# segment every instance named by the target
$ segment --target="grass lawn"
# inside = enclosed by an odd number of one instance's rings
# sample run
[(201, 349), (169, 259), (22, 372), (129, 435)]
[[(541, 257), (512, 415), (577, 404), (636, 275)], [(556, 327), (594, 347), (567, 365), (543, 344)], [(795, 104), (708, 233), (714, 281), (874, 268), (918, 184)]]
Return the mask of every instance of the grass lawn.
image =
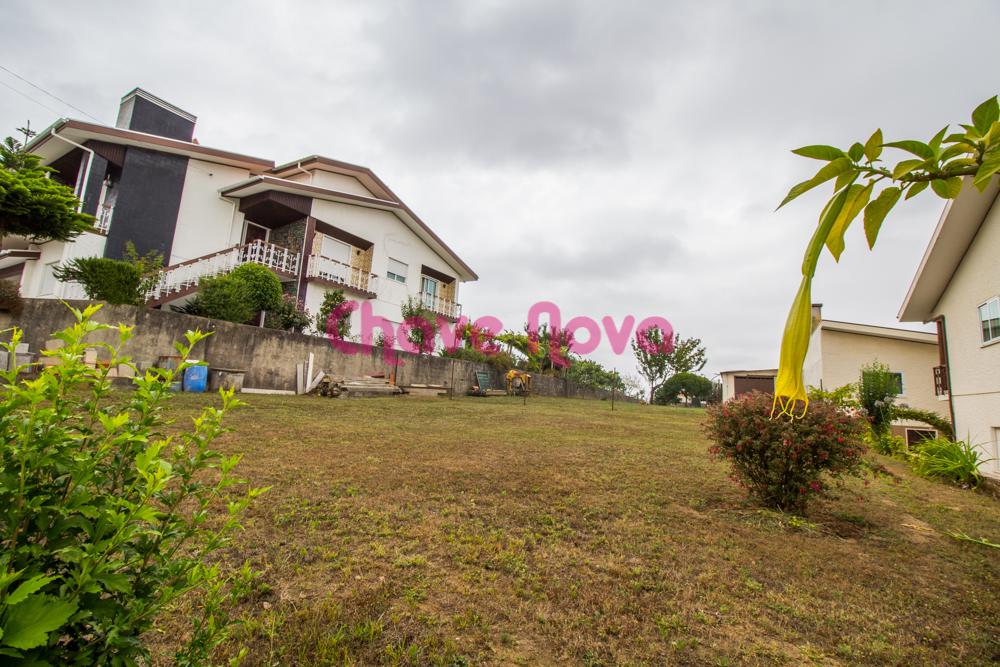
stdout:
[[(709, 460), (701, 410), (642, 406), (553, 399), (416, 399), (335, 400), (309, 397), (244, 396), (248, 406), (233, 412), (219, 449), (247, 454), (240, 468), (253, 484), (274, 487), (250, 510), (244, 531), (226, 557), (236, 564), (246, 558), (265, 571), (258, 592), (243, 605), (246, 623), (224, 650), (231, 656), (240, 644), (250, 648), (245, 665), (433, 664), (488, 665), (984, 664), (1000, 658), (1000, 551), (948, 537), (949, 530), (1000, 541), (1000, 502), (988, 496), (916, 478), (900, 462), (884, 461), (901, 479), (853, 484), (837, 498), (818, 501), (804, 519), (767, 511), (746, 503), (722, 464)], [(211, 397), (180, 395), (170, 409), (180, 425)], [(168, 656), (174, 631), (167, 619), (154, 642)]]

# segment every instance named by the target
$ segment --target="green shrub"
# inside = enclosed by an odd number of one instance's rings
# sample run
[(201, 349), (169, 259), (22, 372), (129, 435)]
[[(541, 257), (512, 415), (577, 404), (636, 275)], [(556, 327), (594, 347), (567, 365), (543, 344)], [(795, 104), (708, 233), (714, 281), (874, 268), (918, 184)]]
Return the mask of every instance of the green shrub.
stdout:
[(950, 439), (954, 438), (953, 430), (950, 421), (942, 417), (935, 412), (902, 406), (894, 406), (892, 410), (892, 415), (894, 419), (902, 419), (916, 421), (929, 425), (939, 432), (940, 435)]
[(712, 455), (731, 464), (734, 478), (763, 504), (783, 510), (802, 511), (812, 497), (825, 492), (828, 478), (839, 478), (847, 475), (860, 476), (864, 470), (863, 457), (866, 450), (862, 438), (864, 427), (862, 420), (829, 403), (821, 401), (811, 402), (802, 419), (772, 418), (773, 397), (759, 392), (753, 392), (722, 404), (709, 407), (706, 431), (715, 444), (709, 450)]
[(351, 330), (350, 316), (353, 309), (345, 305), (347, 300), (342, 290), (335, 290), (326, 292), (315, 320), (315, 328), (317, 332), (324, 334), (333, 333), (329, 328), (334, 324), (330, 322), (330, 315), (334, 315), (336, 332), (340, 339), (347, 339)]
[(177, 311), (208, 318), (239, 323), (247, 323), (258, 311), (253, 310), (247, 286), (243, 281), (233, 279), (231, 274), (221, 276), (201, 278), (198, 291), (185, 305), (172, 307)]
[(18, 283), (12, 280), (0, 280), (0, 311), (10, 313), (16, 317), (22, 313), (24, 305), (24, 300), (20, 293)]
[(279, 307), (267, 313), (265, 319), (265, 327), (298, 333), (301, 333), (311, 325), (312, 320), (301, 301), (297, 300), (293, 295), (284, 294)]
[(401, 306), (401, 314), (404, 322), (409, 328), (407, 335), (407, 342), (412, 346), (412, 350), (418, 354), (426, 354), (434, 350), (438, 329), (437, 316), (418, 299), (409, 296)]
[(878, 435), (888, 431), (893, 418), (892, 413), (893, 403), (901, 388), (898, 383), (898, 376), (890, 371), (889, 367), (878, 362), (874, 362), (862, 368), (858, 392), (858, 400), (867, 417), (873, 431)]
[(282, 285), (276, 274), (263, 265), (252, 263), (247, 263), (239, 266), (230, 273), (229, 277), (233, 280), (241, 282), (245, 285), (248, 305), (255, 314), (264, 311), (270, 311), (280, 308), (282, 304), (283, 292)]
[(916, 472), (922, 476), (941, 479), (966, 487), (976, 488), (982, 482), (982, 475), (978, 468), (986, 462), (977, 448), (964, 441), (954, 441), (948, 438), (940, 437), (923, 441), (911, 453), (911, 462)]
[(668, 379), (659, 387), (654, 395), (654, 403), (662, 405), (674, 404), (683, 401), (687, 403), (694, 401), (699, 403), (703, 400), (708, 400), (712, 397), (713, 387), (711, 380), (695, 373), (684, 372), (675, 374)]
[(859, 383), (850, 383), (829, 391), (814, 387), (809, 387), (808, 393), (810, 401), (815, 400), (821, 400), (829, 402), (843, 408), (859, 408), (858, 393), (859, 387)]
[(906, 442), (902, 437), (894, 435), (888, 430), (877, 433), (873, 430), (869, 429), (866, 440), (874, 450), (880, 454), (888, 456), (898, 456), (902, 454), (906, 451)]
[(122, 260), (97, 257), (77, 258), (57, 268), (53, 274), (59, 281), (80, 283), (89, 299), (105, 301), (112, 304), (144, 305), (147, 299), (147, 295), (159, 278), (159, 270), (162, 264), (162, 256), (154, 251), (143, 257), (138, 256), (133, 244), (129, 242), (126, 246), (126, 258)]
[[(19, 664), (132, 665), (149, 659), (143, 638), (157, 617), (188, 594), (198, 596), (188, 641), (175, 658), (179, 664), (201, 664), (232, 625), (227, 609), (254, 576), (248, 567), (230, 576), (209, 561), (240, 527), (240, 517), (259, 489), (249, 489), (233, 474), (241, 456), (226, 457), (209, 447), (223, 429), (223, 414), (238, 404), (231, 393), (222, 392), (222, 408), (205, 408), (190, 430), (166, 437), (162, 407), (175, 374), (184, 371), (150, 370), (133, 378), (134, 392), (115, 396), (108, 371), (123, 365), (137, 370), (119, 351), (132, 335), (130, 327), (102, 325), (91, 320), (99, 305), (73, 311), (77, 323), (55, 335), (65, 346), (44, 353), (59, 363), (42, 367), (37, 380), (19, 381), (19, 368), (0, 374), (4, 384), (0, 398), (0, 541), (0, 654)], [(86, 349), (96, 347), (109, 363), (90, 367), (83, 361)], [(87, 342), (91, 333), (117, 331), (116, 345)], [(188, 332), (187, 343), (175, 346), (184, 359), (205, 334)], [(12, 353), (22, 334), (17, 328), (5, 348)]]

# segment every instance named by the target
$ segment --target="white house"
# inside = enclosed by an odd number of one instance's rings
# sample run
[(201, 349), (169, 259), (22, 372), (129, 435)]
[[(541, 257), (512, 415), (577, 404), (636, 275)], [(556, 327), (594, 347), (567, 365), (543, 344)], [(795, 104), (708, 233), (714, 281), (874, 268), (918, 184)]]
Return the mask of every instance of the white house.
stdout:
[[(286, 293), (294, 295), (316, 314), (327, 290), (340, 289), (351, 299), (370, 302), (374, 314), (399, 324), (401, 304), (409, 297), (418, 298), (435, 312), (453, 321), (460, 316), (459, 283), (478, 279), (476, 273), (368, 168), (313, 155), (277, 167), (273, 161), (202, 146), (194, 138), (196, 117), (138, 88), (123, 97), (116, 127), (68, 119), (59, 120), (31, 141), (27, 148), (56, 170), (53, 177), (74, 188), (83, 203), (82, 210), (97, 217), (94, 229), (71, 242), (34, 243), (22, 238), (4, 237), (0, 251), (0, 278), (19, 280), (23, 297), (81, 298), (80, 285), (60, 284), (53, 275), (54, 267), (72, 258), (87, 256), (122, 257), (128, 242), (134, 243), (140, 255), (155, 249), (165, 257), (163, 279), (151, 295), (150, 306), (180, 303), (196, 291), (199, 278), (228, 271), (243, 262), (261, 262), (281, 277)], [(352, 315), (352, 332), (359, 332), (359, 312)]]
[(930, 370), (938, 393), (949, 405), (953, 415), (956, 437), (967, 439), (981, 449), (986, 462), (983, 467), (983, 473), (1000, 479), (1000, 258), (1000, 208), (996, 204), (1000, 188), (996, 178), (982, 194), (967, 180), (958, 198), (948, 201), (899, 312), (900, 321), (936, 322), (941, 349), (938, 361)]

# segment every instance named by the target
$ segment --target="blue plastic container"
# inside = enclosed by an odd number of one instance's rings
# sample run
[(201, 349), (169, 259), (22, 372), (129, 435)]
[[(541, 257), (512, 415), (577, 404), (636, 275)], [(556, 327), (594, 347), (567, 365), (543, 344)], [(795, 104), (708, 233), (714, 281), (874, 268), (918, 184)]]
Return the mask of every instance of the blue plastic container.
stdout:
[(208, 365), (195, 365), (185, 369), (183, 377), (183, 387), (184, 391), (202, 393), (206, 391), (208, 379)]

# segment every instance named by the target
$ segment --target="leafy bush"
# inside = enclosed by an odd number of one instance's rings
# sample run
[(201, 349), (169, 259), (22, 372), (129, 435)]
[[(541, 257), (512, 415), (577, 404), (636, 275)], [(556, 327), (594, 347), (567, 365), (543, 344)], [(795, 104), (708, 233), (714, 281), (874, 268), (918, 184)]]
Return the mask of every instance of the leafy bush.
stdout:
[(654, 396), (654, 402), (661, 405), (674, 404), (683, 399), (686, 404), (693, 400), (698, 402), (711, 399), (713, 388), (711, 380), (695, 373), (685, 372), (675, 374), (666, 380), (657, 390)]
[(251, 305), (251, 298), (246, 284), (230, 275), (202, 278), (199, 283), (199, 290), (185, 305), (172, 307), (177, 311), (208, 318), (239, 323), (247, 323), (256, 314)]
[(851, 409), (859, 408), (858, 393), (859, 383), (849, 383), (828, 391), (814, 387), (809, 387), (808, 394), (810, 401), (819, 400), (830, 402), (842, 408)]
[(605, 368), (598, 362), (586, 359), (573, 359), (566, 373), (566, 378), (580, 385), (597, 389), (604, 389), (609, 391), (613, 389), (620, 391), (624, 389), (623, 382), (617, 372)]
[(901, 437), (893, 434), (888, 430), (877, 433), (870, 428), (865, 440), (871, 445), (871, 447), (880, 454), (888, 456), (898, 456), (902, 454), (906, 451), (906, 441)]
[(285, 293), (278, 308), (268, 312), (265, 318), (265, 326), (269, 328), (278, 329), (297, 333), (301, 333), (312, 324), (312, 319), (302, 303), (292, 295)]
[(863, 469), (863, 456), (866, 450), (862, 440), (864, 425), (860, 419), (845, 412), (832, 404), (821, 401), (811, 402), (803, 418), (793, 420), (781, 417), (771, 418), (773, 397), (759, 392), (754, 392), (708, 409), (707, 435), (716, 443), (710, 448), (710, 454), (731, 464), (735, 479), (763, 504), (783, 510), (802, 511), (813, 496), (823, 493), (827, 486), (827, 478), (839, 478), (847, 475), (860, 476)]
[(419, 300), (409, 296), (401, 306), (401, 313), (404, 323), (408, 325), (407, 340), (418, 354), (425, 354), (433, 351), (438, 328), (436, 315)]
[(236, 268), (228, 275), (232, 280), (242, 282), (245, 287), (249, 307), (255, 314), (264, 311), (271, 311), (282, 307), (283, 290), (281, 283), (276, 274), (263, 265), (252, 263), (245, 263)]
[[(176, 658), (179, 664), (201, 664), (232, 623), (225, 609), (254, 576), (248, 567), (230, 576), (208, 560), (227, 544), (246, 507), (262, 489), (249, 489), (233, 474), (241, 456), (226, 457), (209, 446), (223, 432), (222, 417), (238, 403), (230, 393), (222, 392), (222, 408), (205, 408), (190, 430), (174, 436), (164, 436), (163, 402), (170, 397), (170, 381), (188, 365), (184, 363), (175, 371), (154, 369), (133, 378), (134, 391), (127, 396), (112, 395), (110, 370), (123, 366), (138, 370), (119, 350), (131, 338), (131, 328), (98, 324), (90, 319), (99, 306), (73, 311), (77, 322), (56, 335), (65, 346), (44, 353), (59, 363), (42, 367), (37, 380), (19, 381), (20, 368), (0, 373), (4, 384), (0, 398), (0, 540), (0, 654), (21, 664), (132, 665), (149, 658), (142, 639), (159, 615), (188, 594), (197, 594), (200, 613), (192, 614), (193, 633)], [(85, 350), (96, 347), (109, 363), (91, 367), (84, 363)], [(187, 343), (175, 345), (184, 359), (205, 334), (188, 332)], [(87, 342), (91, 333), (117, 331), (116, 345)], [(5, 348), (12, 353), (22, 334), (17, 328)], [(223, 517), (208, 519), (221, 506)]]
[(962, 486), (977, 488), (983, 479), (978, 467), (987, 462), (982, 458), (980, 450), (965, 441), (956, 441), (942, 437), (922, 441), (911, 454), (912, 465), (917, 473), (926, 477), (943, 479)]
[(460, 347), (448, 349), (443, 349), (439, 352), (442, 357), (458, 359), (478, 363), (485, 363), (502, 372), (506, 372), (514, 367), (514, 359), (507, 353), (502, 351), (494, 352), (488, 354), (474, 348)]
[(862, 368), (858, 392), (858, 401), (867, 416), (872, 429), (876, 435), (884, 434), (888, 430), (893, 418), (892, 410), (895, 397), (900, 391), (897, 375), (893, 374), (887, 366), (878, 362), (874, 362)]
[(892, 410), (892, 415), (894, 419), (901, 419), (921, 422), (930, 426), (939, 432), (939, 434), (949, 439), (953, 439), (954, 435), (950, 421), (942, 417), (935, 412), (902, 406), (894, 406)]
[(0, 280), (0, 311), (11, 313), (15, 317), (19, 316), (23, 310), (24, 304), (24, 300), (20, 293), (18, 283), (12, 280)]
[(159, 270), (162, 264), (162, 255), (154, 251), (142, 257), (138, 256), (133, 244), (129, 242), (126, 247), (126, 259), (120, 260), (99, 257), (77, 258), (57, 268), (53, 274), (59, 281), (80, 283), (89, 299), (100, 300), (113, 304), (144, 305), (147, 299), (147, 295), (159, 278)]
[[(315, 320), (315, 329), (322, 334), (332, 334), (331, 326), (335, 326), (336, 334), (342, 339), (347, 339), (351, 330), (350, 316), (353, 309), (346, 305), (346, 299), (342, 290), (335, 290), (326, 292)], [(332, 314), (335, 324), (329, 322)]]

